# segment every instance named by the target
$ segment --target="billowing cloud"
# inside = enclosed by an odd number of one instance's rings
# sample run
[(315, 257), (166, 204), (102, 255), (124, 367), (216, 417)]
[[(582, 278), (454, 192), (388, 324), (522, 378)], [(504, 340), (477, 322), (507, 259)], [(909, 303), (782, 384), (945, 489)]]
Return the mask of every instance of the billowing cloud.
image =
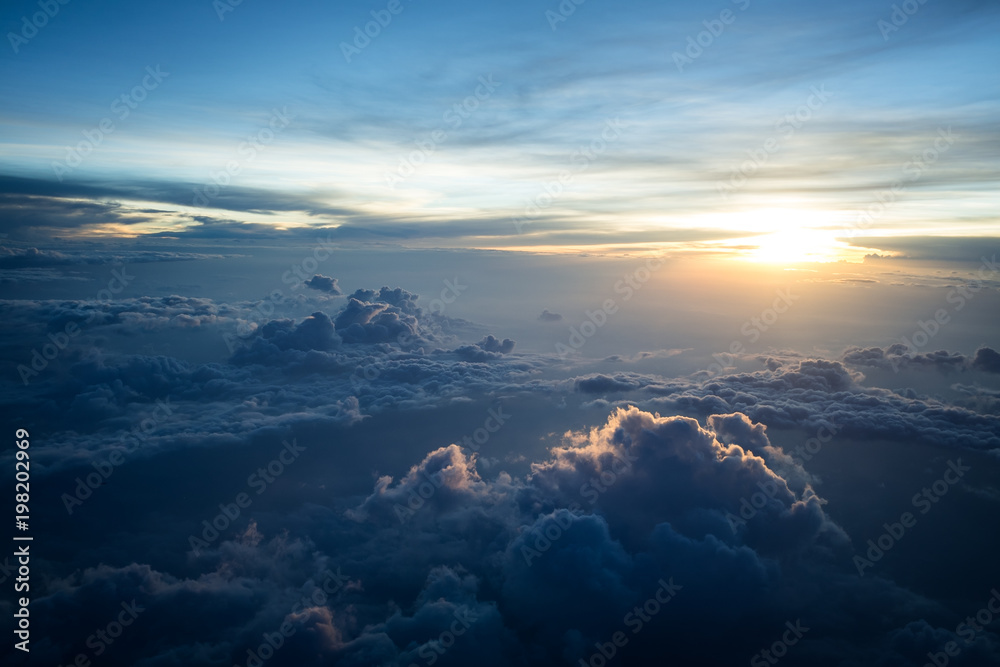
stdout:
[[(687, 417), (662, 417), (630, 407), (615, 410), (601, 426), (569, 434), (525, 475), (485, 477), (477, 470), (477, 457), (452, 444), (432, 451), (398, 480), (383, 475), (372, 493), (340, 514), (303, 509), (289, 515), (293, 535), (268, 535), (253, 521), (236, 535), (189, 554), (183, 572), (139, 563), (92, 566), (55, 580), (33, 608), (63, 630), (40, 641), (36, 653), (51, 661), (72, 659), (97, 618), (114, 618), (123, 604), (139, 611), (133, 627), (104, 659), (109, 664), (246, 664), (248, 651), (303, 665), (430, 664), (551, 665), (585, 662), (620, 631), (628, 640), (628, 660), (646, 662), (667, 652), (686, 664), (742, 662), (759, 650), (761, 638), (783, 630), (787, 621), (803, 629), (791, 664), (876, 664), (929, 642), (901, 639), (919, 626), (938, 633), (924, 618), (938, 617), (936, 605), (879, 577), (858, 578), (850, 565), (850, 537), (824, 512), (823, 501), (807, 483), (791, 481), (778, 472), (782, 451), (771, 443), (766, 428), (737, 413), (713, 416), (705, 426)], [(993, 632), (982, 633), (969, 656), (996, 658), (1000, 646)], [(726, 643), (715, 642), (720, 622), (728, 628)]]
[[(76, 554), (64, 563), (45, 563), (48, 581), (36, 601), (47, 621), (36, 654), (55, 663), (72, 660), (94, 628), (80, 620), (80, 608), (111, 616), (123, 602), (145, 608), (127, 637), (102, 656), (109, 665), (242, 664), (284, 626), (287, 632), (273, 660), (304, 664), (466, 664), (486, 645), (485, 664), (580, 664), (622, 631), (629, 641), (620, 659), (645, 664), (668, 653), (684, 664), (744, 663), (789, 622), (808, 628), (788, 664), (907, 664), (954, 634), (949, 609), (873, 571), (859, 577), (852, 558), (872, 535), (852, 531), (829, 514), (820, 476), (772, 435), (786, 429), (827, 430), (841, 438), (990, 451), (1000, 448), (1000, 427), (989, 387), (954, 384), (955, 401), (865, 385), (864, 358), (885, 359), (872, 351), (849, 352), (842, 361), (773, 354), (760, 359), (760, 371), (669, 377), (640, 371), (645, 363), (677, 358), (678, 350), (628, 357), (631, 372), (597, 373), (551, 356), (515, 352), (514, 340), (491, 335), (455, 348), (447, 320), (420, 309), (415, 293), (385, 287), (353, 292), (345, 303), (305, 292), (247, 333), (237, 351), (214, 362), (111, 350), (101, 339), (130, 340), (140, 334), (221, 336), (249, 318), (256, 304), (176, 296), (100, 301), (3, 302), (0, 307), (22, 331), (59, 332), (70, 322), (86, 328), (95, 348), (56, 359), (26, 386), (4, 385), (5, 401), (29, 424), (45, 424), (45, 445), (33, 453), (33, 472), (59, 492), (46, 501), (61, 535), (53, 545)], [(148, 526), (148, 507), (118, 505), (111, 542), (93, 542), (109, 502), (141, 491), (162, 511), (155, 529)], [(480, 449), (458, 439), (477, 432), (499, 400), (520, 412)], [(266, 485), (259, 473), (294, 441), (313, 459), (276, 468), (287, 471)], [(968, 647), (968, 661), (1000, 656), (997, 637), (987, 630)], [(248, 489), (253, 504), (219, 520), (216, 539), (204, 531)], [(931, 370), (957, 355), (942, 352), (910, 368)], [(8, 333), (3, 349), (22, 353), (20, 338)], [(191, 551), (191, 535), (207, 537), (208, 546)], [(719, 624), (727, 628), (727, 642), (717, 642)]]

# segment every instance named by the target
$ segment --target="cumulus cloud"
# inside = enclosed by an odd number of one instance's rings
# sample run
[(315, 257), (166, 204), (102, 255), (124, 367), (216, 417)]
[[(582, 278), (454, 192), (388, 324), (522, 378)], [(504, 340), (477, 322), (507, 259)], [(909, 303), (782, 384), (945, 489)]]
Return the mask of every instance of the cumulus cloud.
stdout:
[[(132, 598), (149, 611), (101, 662), (128, 665), (242, 664), (284, 622), (292, 629), (275, 660), (299, 665), (580, 664), (620, 630), (631, 639), (623, 663), (650, 664), (667, 654), (680, 664), (744, 664), (784, 622), (800, 618), (811, 629), (793, 659), (809, 665), (906, 665), (950, 635), (948, 610), (878, 575), (859, 578), (850, 557), (869, 535), (852, 534), (828, 513), (823, 488), (778, 441), (774, 429), (833, 427), (848, 440), (884, 439), (990, 451), (1000, 449), (1000, 417), (984, 411), (997, 398), (990, 388), (957, 384), (953, 390), (983, 408), (980, 412), (933, 398), (864, 385), (865, 359), (885, 359), (869, 348), (837, 360), (771, 355), (757, 372), (664, 378), (639, 366), (677, 351), (617, 358), (636, 372), (598, 373), (541, 355), (516, 353), (514, 340), (490, 335), (455, 349), (442, 318), (419, 309), (416, 294), (386, 287), (355, 292), (334, 312), (322, 294), (293, 304), (309, 310), (263, 318), (239, 350), (214, 362), (97, 348), (71, 356), (27, 387), (3, 385), (5, 403), (29, 424), (44, 424), (44, 445), (33, 454), (33, 474), (68, 492), (114, 452), (126, 452), (128, 461), (70, 518), (54, 496), (52, 547), (73, 556), (40, 565), (47, 577), (39, 592), (39, 658), (55, 664), (72, 660), (95, 624)], [(107, 301), (0, 302), (0, 313), (40, 337), (71, 322), (86, 323), (95, 336), (135, 337), (139, 332), (220, 332), (246, 320), (252, 304), (172, 296)], [(281, 440), (296, 438), (314, 458), (280, 477), (214, 543), (197, 553), (187, 549), (189, 536), (246, 488), (247, 476), (274, 458)], [(483, 456), (460, 449), (455, 438), (474, 431), (498, 397), (538, 410), (496, 437)], [(639, 610), (664, 581), (681, 588), (632, 634)], [(996, 634), (986, 631), (968, 651), (969, 660), (993, 660), (1000, 656)], [(946, 366), (953, 354), (930, 355), (922, 367)], [(146, 506), (121, 500), (140, 497), (159, 509), (153, 526)], [(8, 354), (24, 340), (8, 332), (1, 340)], [(340, 568), (336, 591), (313, 597)], [(551, 433), (566, 434), (546, 451), (536, 442)], [(992, 363), (986, 347), (970, 365)], [(160, 401), (171, 413), (150, 418)]]
[[(131, 456), (136, 459), (156, 455), (166, 448), (201, 443), (223, 444), (256, 432), (308, 422), (353, 423), (368, 415), (399, 407), (431, 406), (489, 391), (520, 376), (539, 362), (503, 358), (514, 342), (488, 337), (471, 347), (489, 358), (489, 364), (470, 362), (431, 344), (454, 339), (447, 330), (463, 331), (456, 323), (416, 307), (417, 296), (399, 288), (355, 292), (370, 301), (351, 300), (338, 311), (313, 310), (310, 315), (263, 320), (251, 330), (243, 325), (262, 307), (257, 302), (219, 303), (210, 299), (174, 296), (127, 299), (63, 301), (0, 301), (0, 311), (11, 325), (0, 336), (0, 348), (26, 370), (26, 382), (0, 384), (3, 398), (25, 418), (48, 425), (50, 445), (39, 456), (39, 465), (61, 470), (123, 449), (131, 428), (165, 399), (185, 418), (162, 420)], [(122, 342), (160, 334), (175, 342), (204, 347), (206, 340), (222, 349), (230, 337), (239, 343), (229, 357), (214, 363), (121, 351)], [(303, 300), (301, 295), (272, 306), (290, 311), (329, 304), (328, 299)], [(67, 346), (50, 361), (39, 355), (49, 335)], [(31, 347), (23, 346), (26, 339), (36, 345), (35, 371)], [(250, 333), (238, 337), (242, 325)]]
[(338, 295), (342, 293), (338, 285), (337, 279), (319, 274), (315, 274), (312, 278), (305, 282), (305, 286), (334, 295)]
[(462, 359), (469, 361), (479, 362), (483, 362), (500, 359), (505, 355), (512, 353), (516, 344), (514, 340), (505, 338), (501, 340), (492, 335), (488, 335), (474, 345), (463, 346), (455, 350), (456, 354)]
[(398, 288), (391, 290), (386, 286), (377, 292), (370, 290), (358, 290), (349, 297), (348, 303), (335, 319), (335, 328), (345, 343), (382, 343), (406, 341), (410, 343), (420, 335), (418, 319), (422, 311), (416, 304), (418, 296)]
[[(287, 527), (276, 535), (262, 532), (255, 520), (232, 536), (189, 556), (182, 568), (133, 563), (88, 566), (54, 579), (34, 603), (40, 620), (37, 656), (52, 663), (71, 660), (102, 618), (114, 619), (123, 602), (142, 608), (137, 621), (101, 660), (110, 665), (242, 664), (282, 627), (286, 633), (274, 660), (306, 666), (332, 664), (553, 665), (585, 661), (618, 631), (629, 636), (628, 659), (645, 665), (668, 654), (680, 664), (735, 664), (759, 649), (760, 639), (797, 617), (811, 630), (796, 647), (796, 660), (813, 665), (878, 664), (930, 644), (910, 635), (941, 632), (920, 618), (936, 614), (935, 605), (881, 578), (858, 578), (849, 568), (847, 535), (824, 511), (823, 502), (809, 485), (790, 484), (769, 462), (777, 451), (763, 426), (738, 413), (716, 415), (706, 423), (629, 408), (615, 410), (602, 425), (569, 434), (525, 475), (484, 478), (477, 470), (477, 457), (451, 444), (432, 451), (398, 480), (380, 476), (372, 493), (338, 515), (321, 506), (282, 513), (272, 524)], [(994, 659), (1000, 643), (986, 630), (969, 653), (979, 659)], [(719, 625), (727, 627), (726, 642), (717, 642)]]
[(984, 347), (977, 350), (975, 357), (972, 362), (973, 368), (991, 373), (1000, 373), (1000, 353), (988, 347)]
[(314, 350), (330, 350), (341, 343), (335, 331), (334, 324), (326, 313), (318, 311), (297, 324), (290, 320), (277, 320), (269, 322), (261, 328), (261, 338), (281, 350), (294, 349), (305, 351)]
[[(771, 356), (766, 370), (708, 377), (699, 374), (686, 378), (666, 378), (635, 373), (574, 378), (569, 384), (582, 392), (579, 382), (597, 392), (620, 392), (625, 395), (612, 401), (600, 398), (590, 404), (608, 407), (625, 404), (706, 418), (718, 413), (743, 412), (756, 421), (778, 428), (799, 428), (814, 432), (821, 427), (835, 426), (841, 433), (863, 438), (882, 438), (988, 451), (1000, 456), (1000, 415), (985, 414), (932, 397), (863, 385), (864, 375), (837, 361), (788, 357), (779, 362)], [(554, 381), (546, 385), (554, 388), (566, 386), (567, 381)]]
[(515, 341), (508, 339), (500, 340), (490, 334), (476, 344), (477, 346), (488, 352), (507, 354), (513, 352), (515, 345)]

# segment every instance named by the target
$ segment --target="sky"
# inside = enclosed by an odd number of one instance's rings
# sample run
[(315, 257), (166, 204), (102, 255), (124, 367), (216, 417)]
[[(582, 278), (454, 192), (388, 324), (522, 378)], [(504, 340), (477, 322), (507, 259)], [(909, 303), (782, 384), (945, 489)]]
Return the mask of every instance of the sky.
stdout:
[[(997, 154), (995, 2), (918, 3), (912, 15), (875, 1), (820, 5), (742, 0), (708, 7), (695, 3), (489, 3), (475, 7), (402, 2), (387, 14), (386, 4), (179, 2), (159, 9), (112, 2), (63, 5), (38, 31), (22, 20), (39, 9), (35, 2), (8, 3), (2, 20), (9, 47), (0, 54), (4, 103), (0, 171), (21, 181), (5, 182), (6, 208), (23, 213), (22, 197), (40, 196), (38, 216), (6, 222), (12, 237), (179, 234), (183, 237), (237, 235), (253, 224), (292, 229), (321, 226), (421, 245), (512, 248), (672, 248), (742, 254), (759, 243), (764, 257), (809, 244), (813, 258), (858, 258), (871, 251), (895, 252), (890, 244), (867, 245), (865, 238), (995, 235)], [(116, 207), (81, 225), (69, 203)], [(861, 218), (882, 199), (884, 209)]]
[(1000, 524), (1000, 82), (997, 2), (924, 0), (814, 3), (756, 0), (657, 3), (580, 0), (464, 4), (403, 0), (351, 3), (184, 0), (168, 4), (10, 0), (0, 13), (0, 416), (16, 440), (0, 450), (3, 486), (19, 504), (0, 563), (0, 616), (11, 620), (0, 654), (3, 665), (270, 666), (590, 665), (970, 667), (1000, 663)]

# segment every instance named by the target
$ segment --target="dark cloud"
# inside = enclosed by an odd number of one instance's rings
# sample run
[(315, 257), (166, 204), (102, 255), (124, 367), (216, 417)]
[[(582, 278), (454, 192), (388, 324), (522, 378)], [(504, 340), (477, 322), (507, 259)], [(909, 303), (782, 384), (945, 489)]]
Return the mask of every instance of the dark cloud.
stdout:
[(548, 311), (550, 310), (545, 309), (541, 314), (538, 319), (544, 322), (557, 322), (562, 320), (563, 318), (561, 314)]
[(848, 241), (854, 245), (897, 252), (901, 258), (916, 260), (930, 260), (953, 261), (979, 265), (984, 257), (990, 260), (1000, 249), (1000, 238), (986, 236), (977, 238), (963, 237), (866, 237), (862, 239), (855, 239)]
[(920, 353), (901, 343), (897, 343), (885, 348), (848, 348), (842, 357), (845, 362), (852, 365), (898, 371), (902, 368), (915, 367), (933, 368), (945, 372), (976, 370), (995, 373), (1000, 372), (1000, 354), (988, 347), (979, 348), (974, 357), (968, 357), (960, 353), (955, 353), (944, 350)]
[(500, 359), (505, 355), (513, 352), (516, 342), (511, 339), (506, 339), (500, 340), (492, 335), (488, 335), (474, 345), (468, 345), (460, 347), (454, 351), (460, 358), (468, 361), (483, 362)]
[(328, 350), (338, 346), (341, 342), (334, 329), (334, 325), (329, 316), (322, 312), (316, 312), (297, 325), (289, 320), (272, 321), (263, 326), (261, 330), (261, 338), (281, 350), (295, 349), (303, 351), (316, 350)]
[(400, 340), (404, 336), (411, 340), (418, 335), (418, 327), (416, 318), (393, 306), (378, 302), (366, 303), (351, 296), (346, 307), (336, 318), (335, 326), (342, 339), (348, 343), (387, 343)]
[[(175, 571), (138, 562), (87, 566), (54, 578), (32, 605), (40, 620), (36, 658), (63, 663), (85, 648), (82, 641), (128, 604), (142, 611), (102, 661), (108, 664), (241, 664), (281, 627), (287, 628), (274, 664), (505, 665), (579, 664), (621, 630), (630, 640), (623, 664), (648, 664), (668, 653), (681, 664), (734, 664), (759, 651), (763, 640), (797, 618), (807, 630), (788, 664), (897, 664), (954, 636), (923, 618), (942, 618), (935, 604), (880, 577), (858, 578), (850, 566), (848, 536), (824, 511), (822, 500), (807, 482), (791, 482), (775, 469), (782, 452), (771, 444), (766, 429), (738, 413), (714, 416), (705, 426), (684, 417), (659, 417), (634, 408), (617, 410), (593, 430), (572, 433), (521, 478), (502, 473), (490, 480), (478, 473), (477, 458), (452, 445), (432, 451), (399, 479), (380, 477), (373, 492), (341, 514), (322, 507), (281, 512), (276, 534), (267, 534), (255, 520), (200, 552), (189, 552), (186, 564)], [(991, 660), (1000, 655), (997, 637), (987, 629), (969, 650), (969, 660)], [(168, 537), (186, 545), (190, 523)], [(719, 624), (727, 626), (727, 642), (716, 642)], [(670, 588), (669, 602), (648, 603)], [(752, 497), (755, 514), (740, 519)]]
[[(706, 418), (716, 413), (741, 412), (771, 427), (815, 429), (835, 424), (842, 433), (864, 438), (882, 438), (988, 451), (1000, 450), (1000, 417), (953, 405), (938, 398), (862, 385), (863, 375), (836, 361), (788, 357), (779, 364), (772, 356), (767, 370), (718, 376), (667, 379), (633, 373), (616, 377), (611, 383), (598, 379), (595, 383), (612, 391), (626, 393), (626, 397), (612, 402), (600, 400), (592, 404), (609, 407), (620, 404), (634, 404), (653, 410), (664, 410)], [(878, 353), (863, 351), (850, 356), (867, 359)], [(929, 360), (948, 359), (952, 354), (930, 355)], [(919, 367), (933, 368), (929, 361)]]
[(977, 350), (971, 366), (976, 369), (992, 373), (1000, 373), (1000, 353), (988, 347), (984, 347)]
[(321, 275), (322, 274), (316, 274), (309, 280), (304, 283), (308, 287), (334, 295), (338, 295), (342, 293), (338, 285), (337, 279)]
[(414, 315), (419, 314), (420, 310), (417, 306), (418, 295), (409, 292), (399, 287), (394, 289), (384, 286), (378, 290), (358, 289), (349, 297), (362, 302), (381, 303), (388, 304), (397, 308), (404, 313)]
[[(95, 182), (78, 179), (66, 179), (62, 182), (51, 180), (5, 175), (0, 175), (0, 194), (53, 199), (131, 200), (157, 202), (182, 206), (193, 206), (196, 188), (204, 189), (204, 183), (141, 180), (106, 182)], [(306, 211), (314, 214), (347, 215), (351, 210), (321, 204), (306, 197), (271, 190), (248, 188), (235, 185), (224, 187), (205, 207), (249, 212), (288, 211)]]
[[(951, 605), (874, 574), (859, 578), (850, 558), (867, 538), (832, 517), (818, 479), (776, 442), (773, 431), (833, 426), (846, 441), (1000, 450), (1000, 417), (917, 394), (865, 386), (861, 369), (885, 363), (886, 349), (850, 349), (842, 361), (781, 355), (761, 357), (762, 371), (666, 378), (649, 372), (595, 374), (553, 357), (516, 353), (514, 340), (489, 335), (456, 349), (444, 319), (419, 309), (417, 295), (400, 288), (358, 289), (333, 312), (324, 294), (302, 295), (305, 315), (276, 314), (251, 330), (233, 354), (211, 363), (108, 349), (99, 339), (223, 333), (250, 319), (255, 304), (176, 296), (99, 301), (0, 301), (0, 312), (11, 326), (0, 340), (5, 356), (23, 353), (25, 340), (60, 331), (67, 322), (85, 323), (95, 346), (52, 367), (27, 386), (2, 384), (3, 400), (21, 424), (44, 425), (44, 444), (33, 452), (33, 473), (55, 491), (38, 499), (53, 525), (32, 611), (39, 619), (36, 659), (65, 664), (86, 648), (85, 639), (133, 598), (145, 611), (102, 659), (107, 665), (241, 665), (280, 626), (290, 630), (273, 664), (520, 665), (580, 664), (620, 630), (630, 638), (620, 664), (653, 664), (667, 654), (679, 664), (743, 664), (797, 618), (810, 629), (786, 660), (789, 665), (909, 665), (954, 636)], [(462, 433), (477, 433), (499, 401), (534, 407), (547, 421), (517, 414), (477, 452), (459, 446)], [(293, 439), (313, 458), (292, 464), (258, 499), (247, 479)], [(127, 459), (85, 505), (67, 516), (62, 497), (118, 451)], [(194, 552), (188, 539), (249, 487), (254, 502), (209, 545)], [(655, 596), (665, 581), (681, 587), (635, 634), (635, 609)], [(967, 649), (968, 664), (1000, 658), (998, 637), (987, 629)], [(986, 407), (993, 390), (962, 385), (954, 391)], [(952, 353), (931, 353), (914, 369), (954, 365)], [(670, 350), (627, 358), (634, 366), (677, 354)], [(325, 582), (342, 570), (341, 586), (314, 598)]]
[(98, 264), (118, 264), (221, 259), (223, 255), (212, 254), (154, 251), (135, 250), (91, 252), (87, 253), (50, 250), (31, 247), (21, 248), (0, 246), (0, 269), (20, 269), (62, 266)]
[(516, 344), (512, 339), (505, 339), (501, 340), (491, 335), (489, 335), (477, 343), (477, 346), (488, 352), (504, 354), (509, 354), (513, 351)]
[(598, 374), (590, 377), (576, 379), (576, 387), (578, 391), (585, 393), (603, 394), (633, 390), (640, 386), (639, 383), (621, 376), (612, 377), (605, 375)]

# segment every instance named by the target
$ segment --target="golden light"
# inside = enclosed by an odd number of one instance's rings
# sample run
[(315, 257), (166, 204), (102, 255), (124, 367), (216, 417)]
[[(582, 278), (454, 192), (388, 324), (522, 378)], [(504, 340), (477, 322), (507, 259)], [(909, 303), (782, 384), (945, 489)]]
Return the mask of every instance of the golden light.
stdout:
[(836, 261), (848, 258), (848, 246), (837, 239), (834, 233), (826, 231), (810, 230), (793, 230), (778, 232), (757, 237), (751, 242), (758, 247), (750, 252), (746, 259), (758, 262), (777, 264), (787, 264)]
[(756, 236), (739, 239), (739, 254), (744, 259), (755, 262), (782, 265), (842, 261), (862, 261), (865, 250), (852, 246), (841, 239), (849, 234), (849, 221), (841, 212), (810, 208), (790, 202), (788, 206), (772, 206), (729, 213), (738, 228), (757, 233)]

